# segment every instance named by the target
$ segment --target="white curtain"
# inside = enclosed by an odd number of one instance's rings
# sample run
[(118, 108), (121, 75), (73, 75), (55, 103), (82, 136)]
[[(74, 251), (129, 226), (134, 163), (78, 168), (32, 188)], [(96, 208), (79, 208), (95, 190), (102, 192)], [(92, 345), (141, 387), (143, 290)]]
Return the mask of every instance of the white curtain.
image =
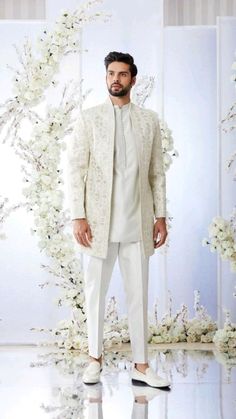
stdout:
[(165, 26), (172, 26), (193, 25), (216, 25), (216, 16), (236, 16), (236, 0), (163, 0), (164, 8), (164, 22)]
[(0, 0), (0, 19), (45, 19), (45, 0)]

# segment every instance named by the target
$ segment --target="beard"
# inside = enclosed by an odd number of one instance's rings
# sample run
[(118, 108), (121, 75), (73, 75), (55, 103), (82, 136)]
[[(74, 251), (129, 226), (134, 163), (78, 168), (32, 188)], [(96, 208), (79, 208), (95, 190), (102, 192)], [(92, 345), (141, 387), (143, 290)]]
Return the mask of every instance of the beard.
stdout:
[(108, 90), (110, 94), (111, 95), (117, 97), (122, 97), (126, 95), (127, 95), (127, 94), (131, 89), (132, 85), (131, 84), (127, 86), (122, 88), (122, 89), (118, 91), (114, 91), (112, 88), (112, 86), (108, 88)]

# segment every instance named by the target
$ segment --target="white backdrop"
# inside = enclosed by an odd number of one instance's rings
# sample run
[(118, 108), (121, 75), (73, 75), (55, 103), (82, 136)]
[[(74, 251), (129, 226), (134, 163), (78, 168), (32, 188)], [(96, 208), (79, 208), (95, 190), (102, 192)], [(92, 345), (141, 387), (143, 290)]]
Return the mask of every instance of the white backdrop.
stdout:
[[(135, 6), (122, 0), (118, 4), (113, 0), (106, 0), (102, 8), (113, 15), (111, 22), (105, 24), (95, 23), (83, 31), (83, 46), (89, 50), (83, 55), (82, 72), (85, 87), (92, 87), (93, 91), (86, 103), (86, 107), (100, 102), (106, 98), (105, 75), (103, 59), (110, 50), (119, 50), (133, 54), (141, 76), (145, 74), (156, 76), (156, 87), (146, 106), (156, 110), (166, 121), (173, 132), (176, 147), (180, 154), (167, 175), (169, 210), (173, 220), (170, 234), (170, 247), (166, 258), (159, 249), (150, 260), (149, 306), (151, 311), (156, 297), (159, 302), (159, 317), (164, 314), (167, 304), (167, 289), (172, 291), (174, 312), (184, 302), (192, 309), (194, 289), (200, 289), (201, 301), (213, 317), (217, 319), (217, 300), (220, 304), (218, 314), (220, 319), (224, 305), (231, 308), (233, 316), (233, 280), (227, 262), (217, 271), (217, 257), (201, 246), (201, 239), (207, 235), (207, 228), (213, 216), (217, 214), (219, 197), (226, 203), (230, 192), (235, 203), (235, 196), (227, 188), (229, 177), (222, 169), (222, 192), (218, 188), (217, 174), (228, 152), (229, 140), (220, 142), (223, 151), (221, 161), (217, 160), (217, 118), (220, 114), (216, 103), (223, 103), (225, 112), (233, 97), (233, 87), (229, 82), (230, 67), (233, 60), (235, 21), (231, 19), (229, 27), (226, 17), (221, 19), (224, 24), (217, 43), (223, 43), (220, 58), (217, 46), (216, 27), (163, 27), (162, 1), (136, 2)], [(7, 240), (0, 242), (1, 290), (1, 343), (12, 342), (36, 342), (46, 337), (39, 334), (33, 334), (28, 330), (33, 326), (52, 327), (58, 319), (68, 317), (70, 312), (65, 309), (58, 310), (52, 302), (58, 292), (53, 288), (40, 289), (37, 285), (50, 278), (39, 268), (44, 256), (37, 250), (36, 239), (30, 235), (31, 218), (22, 210), (11, 216), (6, 225)], [(0, 23), (0, 34), (1, 38), (0, 53), (2, 63), (17, 64), (16, 55), (12, 47), (13, 42), (20, 44), (26, 33), (33, 37), (59, 14), (61, 8), (75, 8), (79, 1), (60, 0), (56, 3), (49, 0), (45, 3), (47, 22), (5, 21)], [(0, 193), (17, 202), (20, 198), (21, 184), (20, 164), (8, 146), (0, 145)], [(121, 312), (125, 312), (123, 287), (117, 264), (115, 265), (108, 297), (116, 294)], [(3, 66), (0, 75), (0, 87), (3, 100), (11, 95), (10, 88), (12, 75)], [(77, 58), (65, 61), (61, 73), (70, 71), (73, 78), (79, 75), (79, 63)], [(225, 217), (230, 209), (230, 201), (224, 209)]]

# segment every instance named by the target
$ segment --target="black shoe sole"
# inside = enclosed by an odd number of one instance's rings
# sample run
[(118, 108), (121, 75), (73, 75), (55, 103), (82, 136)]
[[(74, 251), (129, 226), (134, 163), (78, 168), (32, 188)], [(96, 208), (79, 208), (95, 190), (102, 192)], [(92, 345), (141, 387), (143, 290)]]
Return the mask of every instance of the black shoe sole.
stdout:
[(130, 380), (133, 382), (131, 383), (137, 386), (149, 386), (146, 382), (134, 379)]
[(140, 386), (148, 386), (154, 388), (165, 389), (169, 389), (170, 387), (170, 385), (162, 386), (157, 386), (159, 387), (149, 385), (149, 384), (145, 382), (140, 380), (133, 379), (131, 380), (133, 385)]
[(84, 381), (82, 382), (86, 385), (94, 385), (99, 383), (100, 381), (90, 383), (88, 382), (84, 382)]

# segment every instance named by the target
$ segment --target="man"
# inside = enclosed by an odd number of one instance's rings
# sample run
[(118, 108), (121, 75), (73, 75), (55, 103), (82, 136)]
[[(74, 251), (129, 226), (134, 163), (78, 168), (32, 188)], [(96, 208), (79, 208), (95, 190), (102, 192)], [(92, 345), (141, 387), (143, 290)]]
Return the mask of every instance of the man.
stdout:
[(137, 68), (131, 55), (118, 52), (111, 52), (105, 57), (106, 81), (109, 96), (103, 104), (84, 110), (79, 117), (74, 135), (69, 145), (68, 154), (68, 169), (71, 210), (74, 236), (78, 243), (80, 251), (88, 255), (89, 259), (84, 276), (90, 362), (83, 375), (84, 383), (90, 384), (99, 382), (102, 366), (102, 352), (105, 299), (109, 283), (117, 256), (126, 291), (130, 337), (134, 364), (132, 375), (133, 383), (141, 383), (156, 387), (165, 387), (171, 383), (157, 375), (148, 364), (147, 353), (148, 324), (147, 309), (149, 257), (154, 254), (154, 250), (164, 244), (167, 234), (165, 218), (166, 214), (165, 179), (163, 164), (160, 127), (157, 114), (153, 111), (141, 108), (130, 101), (130, 92), (136, 80)]

